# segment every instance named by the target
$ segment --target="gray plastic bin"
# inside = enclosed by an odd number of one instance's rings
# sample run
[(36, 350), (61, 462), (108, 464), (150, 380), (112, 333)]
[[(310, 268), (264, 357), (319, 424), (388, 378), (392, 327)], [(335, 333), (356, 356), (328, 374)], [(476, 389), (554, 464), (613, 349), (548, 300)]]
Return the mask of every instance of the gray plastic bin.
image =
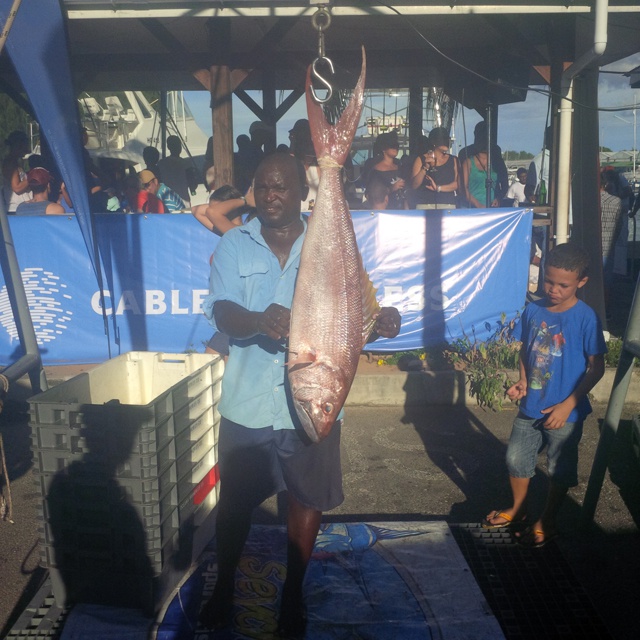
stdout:
[(41, 497), (40, 519), (41, 561), (49, 568), (54, 596), (59, 607), (76, 601), (154, 609), (196, 559), (213, 534), (214, 508), (218, 498), (217, 441), (220, 415), (217, 410), (224, 364), (219, 357), (206, 354), (170, 354), (147, 352), (129, 352), (29, 399), (35, 482)]

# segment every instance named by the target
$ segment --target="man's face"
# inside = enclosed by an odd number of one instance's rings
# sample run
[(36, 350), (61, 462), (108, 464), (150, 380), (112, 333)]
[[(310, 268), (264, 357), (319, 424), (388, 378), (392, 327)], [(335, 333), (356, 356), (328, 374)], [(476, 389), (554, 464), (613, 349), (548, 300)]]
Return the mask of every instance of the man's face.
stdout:
[(157, 193), (159, 189), (159, 182), (157, 178), (155, 178), (148, 183), (147, 190), (153, 194)]
[(526, 171), (525, 171), (518, 174), (518, 179), (521, 184), (526, 184), (527, 176), (528, 175)]
[(276, 228), (284, 227), (299, 219), (301, 208), (302, 193), (295, 161), (291, 156), (283, 155), (273, 155), (264, 160), (257, 169), (254, 182), (254, 192), (258, 217), (264, 226)]

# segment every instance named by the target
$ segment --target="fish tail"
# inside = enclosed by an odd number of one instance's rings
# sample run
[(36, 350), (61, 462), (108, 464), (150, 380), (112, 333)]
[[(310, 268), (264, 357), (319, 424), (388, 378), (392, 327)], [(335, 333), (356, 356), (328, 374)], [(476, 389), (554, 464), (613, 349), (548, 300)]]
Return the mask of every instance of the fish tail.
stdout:
[(342, 166), (346, 160), (359, 123), (363, 105), (364, 90), (366, 71), (366, 53), (362, 46), (362, 62), (361, 73), (350, 100), (337, 124), (333, 127), (326, 119), (322, 107), (313, 98), (311, 90), (311, 66), (307, 69), (306, 90), (306, 99), (310, 128), (315, 150), (320, 166), (322, 166), (321, 158), (329, 158), (335, 164)]

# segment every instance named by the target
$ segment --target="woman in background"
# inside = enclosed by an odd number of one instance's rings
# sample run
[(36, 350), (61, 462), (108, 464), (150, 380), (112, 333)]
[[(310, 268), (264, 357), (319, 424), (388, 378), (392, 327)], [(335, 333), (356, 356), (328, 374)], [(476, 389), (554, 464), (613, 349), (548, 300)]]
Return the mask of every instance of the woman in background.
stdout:
[[(488, 155), (486, 149), (486, 140), (481, 140), (475, 146), (475, 154), (465, 159), (463, 163), (463, 173), (464, 185), (467, 198), (470, 207), (475, 208), (486, 208), (487, 176)], [(496, 194), (498, 175), (492, 165), (491, 172), (490, 207), (498, 207), (499, 203)]]
[(8, 153), (2, 163), (2, 173), (4, 180), (4, 185), (3, 189), (5, 206), (9, 213), (15, 213), (17, 206), (23, 202), (27, 202), (31, 200), (32, 194), (28, 183), (27, 176), (22, 164), (22, 160), (30, 150), (28, 137), (24, 132), (16, 130), (10, 133), (5, 142), (9, 149)]
[(401, 178), (400, 173), (401, 168), (397, 160), (397, 156), (399, 151), (399, 143), (396, 131), (386, 133), (382, 133), (378, 137), (376, 146), (379, 154), (375, 163), (370, 170), (366, 179), (367, 188), (372, 181), (378, 182), (382, 182), (389, 187), (388, 205), (386, 209), (397, 210), (406, 209), (405, 196), (405, 180)]
[(459, 175), (457, 158), (450, 154), (450, 138), (445, 128), (434, 128), (429, 135), (429, 149), (414, 160), (412, 172), (412, 186), (416, 200), (415, 209), (456, 209), (456, 199), (459, 186)]

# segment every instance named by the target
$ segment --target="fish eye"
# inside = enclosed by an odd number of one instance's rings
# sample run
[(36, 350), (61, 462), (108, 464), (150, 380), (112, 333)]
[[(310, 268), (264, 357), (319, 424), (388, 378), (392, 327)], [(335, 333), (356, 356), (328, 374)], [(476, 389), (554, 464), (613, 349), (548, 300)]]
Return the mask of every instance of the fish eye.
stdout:
[(329, 414), (332, 412), (333, 408), (333, 404), (329, 403), (325, 403), (325, 404), (323, 407), (323, 412), (328, 415)]

